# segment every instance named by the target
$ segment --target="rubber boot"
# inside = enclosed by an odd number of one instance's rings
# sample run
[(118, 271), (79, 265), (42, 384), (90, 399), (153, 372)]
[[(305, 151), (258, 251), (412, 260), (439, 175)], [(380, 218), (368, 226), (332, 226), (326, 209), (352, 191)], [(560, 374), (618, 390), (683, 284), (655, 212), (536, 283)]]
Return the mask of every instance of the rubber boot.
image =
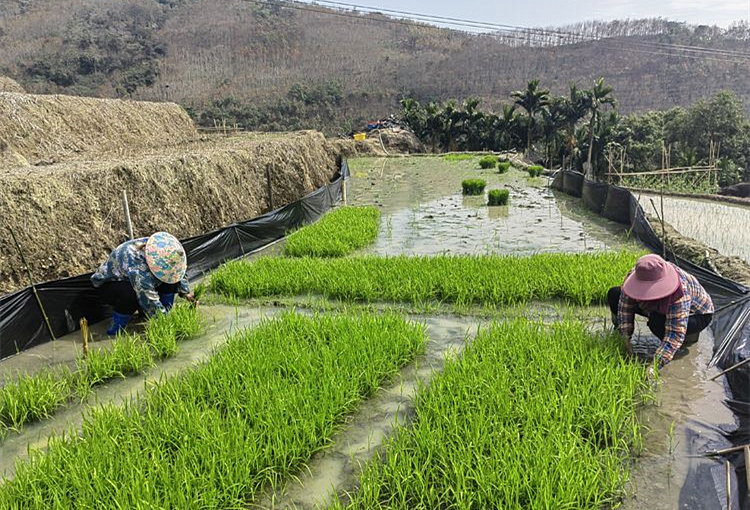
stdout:
[(174, 305), (175, 295), (173, 292), (168, 294), (160, 294), (159, 297), (160, 301), (168, 313)]
[(125, 329), (132, 317), (132, 315), (125, 314), (121, 314), (117, 312), (113, 312), (112, 319), (112, 323), (106, 333), (110, 336), (114, 336)]
[(695, 343), (698, 341), (700, 333), (694, 333), (690, 334), (687, 334), (685, 338), (684, 345), (690, 345)]

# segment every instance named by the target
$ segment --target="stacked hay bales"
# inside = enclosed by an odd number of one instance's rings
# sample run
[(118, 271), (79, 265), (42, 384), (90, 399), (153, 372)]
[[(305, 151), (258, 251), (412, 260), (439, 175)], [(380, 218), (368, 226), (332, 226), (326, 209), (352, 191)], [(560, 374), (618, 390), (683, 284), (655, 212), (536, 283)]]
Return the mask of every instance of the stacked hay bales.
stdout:
[(0, 98), (0, 168), (18, 167), (32, 165), (46, 165), (82, 157), (135, 154), (144, 149), (182, 144), (195, 139), (198, 135), (194, 125), (184, 109), (174, 103), (159, 103), (90, 98), (56, 95), (37, 95), (17, 93), (1, 93)]
[[(128, 191), (132, 218), (136, 234), (144, 236), (159, 230), (167, 230), (180, 237), (193, 236), (234, 222), (252, 218), (270, 209), (267, 182), (267, 169), (271, 176), (274, 208), (285, 205), (326, 184), (336, 169), (336, 153), (330, 148), (322, 134), (315, 132), (300, 132), (281, 135), (250, 134), (190, 144), (177, 150), (156, 150), (138, 157), (104, 160), (74, 161), (39, 167), (26, 167), (0, 172), (0, 207), (4, 225), (13, 228), (23, 246), (36, 280), (50, 280), (92, 271), (104, 260), (110, 250), (124, 240), (126, 230), (121, 198), (123, 189)], [(0, 230), (0, 292), (7, 292), (25, 286), (25, 277), (6, 227)]]
[(24, 93), (25, 91), (22, 86), (12, 79), (4, 76), (0, 75), (0, 92), (19, 93)]

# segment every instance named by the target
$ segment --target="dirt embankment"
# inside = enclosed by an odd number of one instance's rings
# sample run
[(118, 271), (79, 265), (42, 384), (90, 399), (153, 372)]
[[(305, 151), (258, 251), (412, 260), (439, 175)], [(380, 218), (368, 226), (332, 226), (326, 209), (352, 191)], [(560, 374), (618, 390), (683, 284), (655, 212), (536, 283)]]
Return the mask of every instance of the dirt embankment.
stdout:
[[(750, 287), (750, 265), (740, 258), (721, 255), (719, 251), (691, 238), (684, 236), (668, 223), (664, 223), (664, 231), (667, 241), (667, 249), (675, 254), (687, 259), (696, 264), (718, 272), (725, 277)], [(657, 235), (662, 238), (662, 224), (658, 219), (652, 216), (647, 216)]]
[(179, 237), (195, 235), (238, 221), (254, 217), (270, 209), (266, 172), (271, 171), (274, 208), (290, 203), (328, 182), (336, 170), (336, 152), (318, 132), (299, 132), (274, 135), (250, 133), (237, 137), (218, 138), (186, 144), (177, 149), (153, 149), (133, 158), (78, 160), (53, 165), (17, 167), (0, 172), (0, 209), (3, 218), (0, 233), (0, 293), (15, 290), (27, 284), (18, 255), (9, 238), (8, 226), (14, 230), (25, 252), (36, 280), (56, 279), (95, 270), (113, 248), (125, 239), (126, 226), (122, 205), (122, 191), (127, 190), (136, 235), (146, 235), (158, 230), (167, 230)]
[(5, 92), (0, 92), (0, 168), (12, 168), (33, 165), (48, 165), (79, 158), (123, 156), (133, 155), (145, 149), (179, 145), (199, 138), (192, 121), (184, 109), (173, 103), (158, 103), (57, 95), (39, 95)]

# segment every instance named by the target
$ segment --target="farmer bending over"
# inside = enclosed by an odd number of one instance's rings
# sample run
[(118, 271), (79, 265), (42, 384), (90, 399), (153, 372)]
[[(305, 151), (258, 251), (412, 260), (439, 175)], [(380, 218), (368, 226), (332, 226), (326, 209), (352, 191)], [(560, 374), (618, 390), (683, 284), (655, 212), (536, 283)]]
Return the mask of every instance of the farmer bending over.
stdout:
[(633, 355), (630, 339), (634, 331), (634, 314), (649, 318), (647, 324), (652, 333), (662, 341), (655, 355), (659, 369), (670, 361), (684, 342), (691, 343), (697, 341), (700, 332), (708, 326), (711, 321), (714, 310), (711, 298), (695, 277), (657, 255), (651, 254), (640, 258), (635, 267), (626, 278), (622, 287), (612, 287), (608, 293), (608, 303), (612, 312), (615, 326), (625, 338), (628, 355)]
[(106, 301), (114, 308), (111, 325), (107, 331), (107, 335), (115, 335), (126, 328), (134, 313), (140, 309), (147, 317), (159, 313), (166, 313), (172, 308), (176, 292), (191, 302), (195, 300), (185, 276), (187, 264), (185, 251), (179, 241), (169, 233), (158, 232), (149, 237), (127, 241), (116, 248), (92, 276), (91, 281), (94, 287), (101, 288)]

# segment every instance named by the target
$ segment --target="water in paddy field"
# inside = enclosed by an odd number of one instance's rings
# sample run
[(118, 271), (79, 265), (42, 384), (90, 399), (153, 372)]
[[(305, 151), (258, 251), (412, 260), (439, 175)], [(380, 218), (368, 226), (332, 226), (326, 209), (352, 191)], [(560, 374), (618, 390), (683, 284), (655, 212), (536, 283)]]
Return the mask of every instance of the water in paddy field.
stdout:
[[(719, 251), (724, 256), (738, 256), (750, 264), (750, 207), (712, 201), (664, 196), (664, 220), (670, 224), (681, 234), (701, 242)], [(659, 195), (641, 194), (639, 198), (640, 204), (648, 214), (655, 216), (653, 201), (658, 211), (661, 207)], [(658, 224), (653, 227), (658, 231)]]
[[(448, 162), (439, 157), (361, 159), (351, 161), (350, 203), (354, 205), (374, 204), (380, 207), (383, 214), (378, 239), (366, 252), (378, 255), (499, 254), (527, 255), (540, 252), (583, 252), (622, 248), (625, 242), (594, 222), (585, 223), (562, 206), (547, 185), (547, 178), (529, 178), (525, 172), (514, 169), (502, 175), (495, 170), (479, 170), (476, 161)], [(470, 177), (479, 177), (488, 181), (485, 193), (479, 196), (462, 196), (461, 181)], [(486, 192), (498, 188), (510, 189), (510, 205), (488, 207)]]
[[(77, 430), (82, 426), (84, 415), (91, 406), (110, 403), (120, 405), (141, 393), (146, 384), (157, 382), (160, 378), (175, 376), (181, 371), (208, 358), (212, 352), (226, 341), (228, 333), (257, 324), (261, 320), (278, 312), (274, 309), (252, 309), (227, 306), (200, 307), (206, 328), (202, 335), (179, 343), (177, 355), (162, 361), (158, 361), (154, 368), (143, 373), (122, 379), (113, 379), (94, 388), (92, 393), (82, 405), (72, 402), (56, 411), (51, 418), (26, 425), (22, 428), (20, 433), (9, 432), (6, 438), (0, 442), (0, 479), (14, 476), (16, 461), (28, 458), (29, 449), (44, 449), (50, 436)], [(6, 363), (11, 362), (20, 370), (33, 365), (54, 349), (59, 363), (75, 359), (73, 347), (81, 334), (77, 332), (26, 351), (1, 363), (2, 370), (6, 369)], [(91, 349), (109, 345), (110, 341), (92, 343)], [(52, 344), (71, 346), (64, 353)], [(107, 328), (105, 323), (96, 326), (102, 330)]]

